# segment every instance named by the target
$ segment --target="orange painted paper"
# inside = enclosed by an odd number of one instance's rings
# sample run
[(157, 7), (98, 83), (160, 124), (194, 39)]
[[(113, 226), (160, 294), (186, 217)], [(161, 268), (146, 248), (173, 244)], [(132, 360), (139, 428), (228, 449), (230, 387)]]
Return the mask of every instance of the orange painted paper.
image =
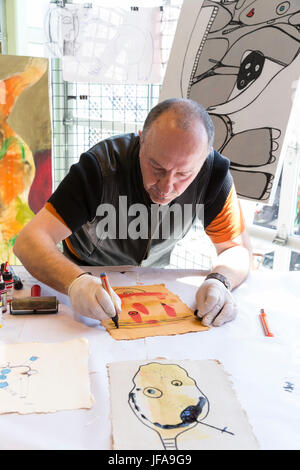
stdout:
[(181, 334), (191, 332), (208, 330), (209, 328), (202, 325), (200, 321), (194, 316), (194, 312), (181, 300), (179, 296), (167, 289), (163, 283), (158, 285), (145, 285), (118, 287), (113, 287), (114, 291), (118, 294), (122, 301), (122, 312), (119, 316), (119, 329), (117, 329), (111, 319), (102, 321), (102, 323), (113, 338), (118, 340), (142, 338), (152, 336)]
[(43, 58), (0, 55), (0, 257), (2, 261), (7, 261), (11, 264), (17, 264), (16, 259), (12, 253), (12, 248), (19, 232), (40, 209), (45, 203), (52, 191), (51, 146), (51, 131), (48, 90), (48, 60)]

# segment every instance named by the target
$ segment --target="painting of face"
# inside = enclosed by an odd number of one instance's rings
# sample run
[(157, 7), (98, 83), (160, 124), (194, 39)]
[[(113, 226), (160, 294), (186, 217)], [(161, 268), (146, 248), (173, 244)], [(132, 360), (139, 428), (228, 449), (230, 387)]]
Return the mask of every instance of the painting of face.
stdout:
[(185, 369), (175, 364), (161, 364), (153, 362), (140, 367), (133, 380), (135, 385), (129, 395), (129, 403), (136, 416), (147, 426), (163, 434), (169, 434), (170, 430), (175, 435), (196, 425), (198, 420), (202, 419), (207, 415), (209, 408), (208, 400), (198, 387), (194, 379), (189, 376)]
[(113, 362), (107, 365), (110, 385), (112, 426), (114, 449), (163, 449), (167, 450), (190, 449), (206, 450), (211, 449), (259, 449), (257, 441), (247, 420), (245, 413), (238, 402), (228, 374), (218, 360), (185, 360), (156, 358), (147, 360), (129, 360), (121, 362)]
[(192, 331), (204, 331), (210, 328), (203, 326), (199, 320), (195, 317), (193, 310), (182, 301), (179, 296), (170, 291), (164, 284), (153, 285), (125, 286), (113, 288), (120, 298), (122, 302), (122, 311), (119, 317), (119, 327), (117, 330), (111, 319), (101, 321), (113, 338), (118, 340), (127, 339), (136, 339), (150, 336), (180, 334)]

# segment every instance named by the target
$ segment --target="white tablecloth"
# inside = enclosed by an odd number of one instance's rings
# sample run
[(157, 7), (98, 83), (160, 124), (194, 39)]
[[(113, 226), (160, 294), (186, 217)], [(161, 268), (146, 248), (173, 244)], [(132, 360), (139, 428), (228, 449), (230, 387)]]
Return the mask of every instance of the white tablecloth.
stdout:
[[(42, 295), (57, 295), (60, 302), (58, 314), (52, 315), (4, 316), (3, 326), (0, 330), (0, 343), (41, 342), (58, 342), (81, 337), (87, 338), (90, 345), (89, 369), (94, 405), (88, 410), (61, 411), (56, 413), (19, 415), (14, 413), (0, 415), (0, 449), (111, 449), (111, 437), (109, 387), (106, 366), (110, 362), (164, 357), (168, 359), (215, 359), (220, 361), (230, 376), (239, 401), (245, 412), (262, 449), (300, 449), (300, 273), (255, 272), (233, 293), (239, 305), (239, 315), (235, 321), (207, 331), (174, 336), (154, 337), (131, 341), (115, 341), (97, 321), (74, 317), (68, 298), (39, 283), (42, 287)], [(122, 272), (106, 268), (112, 286), (163, 283), (193, 309), (195, 308), (195, 293), (204, 278), (191, 271), (138, 269)], [(37, 282), (21, 267), (16, 267), (15, 271), (19, 272), (24, 283), (24, 289), (16, 292), (17, 297), (28, 295), (31, 285)], [(265, 308), (273, 338), (264, 336), (261, 324), (258, 316), (261, 308)], [(98, 275), (104, 268), (89, 268)]]

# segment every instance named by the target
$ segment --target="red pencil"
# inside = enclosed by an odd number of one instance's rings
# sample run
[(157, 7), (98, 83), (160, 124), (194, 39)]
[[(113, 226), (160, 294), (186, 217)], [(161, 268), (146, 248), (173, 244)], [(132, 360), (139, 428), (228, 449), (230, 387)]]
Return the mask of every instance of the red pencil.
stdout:
[(270, 332), (267, 322), (266, 317), (266, 312), (265, 314), (264, 309), (261, 309), (261, 312), (259, 316), (262, 324), (265, 335), (266, 336), (270, 337), (274, 337), (274, 334)]

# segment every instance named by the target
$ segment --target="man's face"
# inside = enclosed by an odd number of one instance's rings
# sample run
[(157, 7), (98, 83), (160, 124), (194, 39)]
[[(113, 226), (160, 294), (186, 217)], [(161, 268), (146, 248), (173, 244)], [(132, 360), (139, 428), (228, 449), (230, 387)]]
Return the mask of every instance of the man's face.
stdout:
[(200, 170), (210, 150), (208, 150), (208, 141), (206, 131), (201, 123), (195, 122), (194, 130), (183, 130), (177, 126), (171, 112), (166, 112), (153, 122), (146, 135), (143, 142), (140, 134), (141, 141), (140, 152), (140, 163), (144, 187), (153, 203), (165, 205), (171, 202), (172, 200), (181, 195), (194, 179)]

